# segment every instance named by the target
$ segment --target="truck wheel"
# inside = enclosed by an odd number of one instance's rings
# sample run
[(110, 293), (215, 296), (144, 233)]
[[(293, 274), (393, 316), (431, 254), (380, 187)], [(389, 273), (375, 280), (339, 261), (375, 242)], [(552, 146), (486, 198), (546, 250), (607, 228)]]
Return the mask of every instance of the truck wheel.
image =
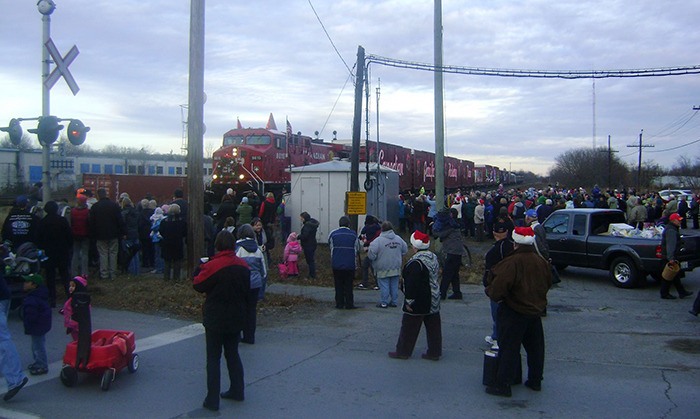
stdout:
[(637, 279), (639, 275), (637, 268), (629, 257), (625, 256), (614, 258), (610, 266), (610, 278), (617, 287), (624, 288), (634, 288), (637, 284)]

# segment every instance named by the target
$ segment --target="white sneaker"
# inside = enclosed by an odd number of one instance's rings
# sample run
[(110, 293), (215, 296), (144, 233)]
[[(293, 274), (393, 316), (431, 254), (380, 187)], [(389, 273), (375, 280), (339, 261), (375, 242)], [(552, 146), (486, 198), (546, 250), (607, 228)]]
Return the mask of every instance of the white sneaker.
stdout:
[(493, 345), (496, 343), (496, 340), (493, 340), (491, 336), (487, 336), (486, 335), (485, 340), (488, 344)]
[(494, 340), (492, 345), (491, 348), (493, 350), (497, 351), (499, 350), (499, 346), (496, 340)]

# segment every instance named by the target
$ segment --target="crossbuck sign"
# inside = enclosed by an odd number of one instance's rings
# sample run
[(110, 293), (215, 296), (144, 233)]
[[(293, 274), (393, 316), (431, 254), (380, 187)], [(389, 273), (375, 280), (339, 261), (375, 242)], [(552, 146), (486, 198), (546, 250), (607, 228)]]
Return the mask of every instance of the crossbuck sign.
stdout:
[(46, 88), (50, 90), (61, 77), (62, 75), (74, 95), (77, 95), (79, 88), (68, 68), (68, 66), (72, 63), (79, 53), (78, 48), (74, 45), (64, 57), (61, 56), (57, 48), (50, 38), (45, 44), (46, 47), (56, 66), (44, 82)]

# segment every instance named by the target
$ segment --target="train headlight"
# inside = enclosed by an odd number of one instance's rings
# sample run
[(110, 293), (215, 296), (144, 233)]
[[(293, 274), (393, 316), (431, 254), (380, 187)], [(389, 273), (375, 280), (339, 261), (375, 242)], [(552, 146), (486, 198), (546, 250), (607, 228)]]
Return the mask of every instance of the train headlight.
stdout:
[(238, 150), (237, 148), (233, 148), (232, 150), (232, 154), (235, 158), (238, 154)]
[(240, 174), (239, 177), (240, 180), (243, 180), (245, 176), (242, 174)]
[(213, 174), (212, 177), (212, 179), (216, 180), (218, 177), (218, 175), (217, 174)]

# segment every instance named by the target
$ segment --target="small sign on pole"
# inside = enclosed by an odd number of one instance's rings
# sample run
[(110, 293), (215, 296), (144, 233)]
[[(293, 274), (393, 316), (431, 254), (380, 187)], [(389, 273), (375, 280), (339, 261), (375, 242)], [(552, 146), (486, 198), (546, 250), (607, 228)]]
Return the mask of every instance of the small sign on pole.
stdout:
[(366, 214), (366, 192), (361, 191), (359, 192), (346, 192), (346, 214), (351, 215), (362, 215)]

